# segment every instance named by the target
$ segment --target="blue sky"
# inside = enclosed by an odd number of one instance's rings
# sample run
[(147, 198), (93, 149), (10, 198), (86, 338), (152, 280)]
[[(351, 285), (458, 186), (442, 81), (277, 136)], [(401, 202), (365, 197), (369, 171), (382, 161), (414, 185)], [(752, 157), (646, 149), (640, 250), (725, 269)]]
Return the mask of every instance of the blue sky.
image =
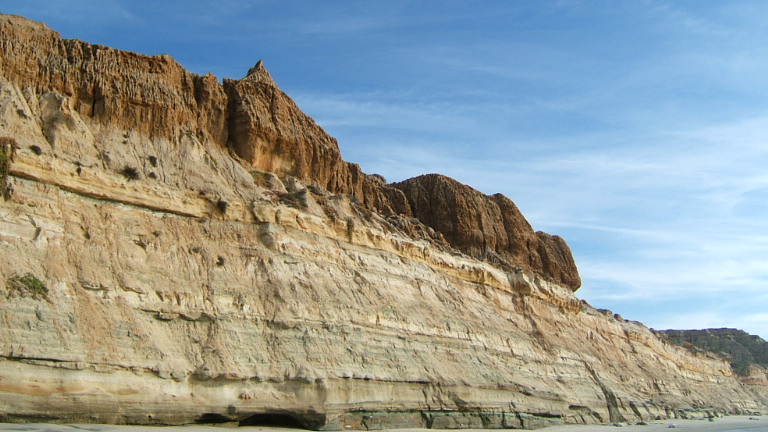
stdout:
[(261, 58), (281, 88), (339, 142), (344, 158), (393, 181), (431, 172), (443, 173), (488, 194), (502, 192), (516, 202), (534, 228), (565, 237), (573, 251), (584, 282), (578, 297), (656, 328), (737, 327), (768, 339), (768, 104), (768, 1), (614, 1), (338, 1), (52, 1), (26, 0), (0, 9), (44, 22), (64, 36), (147, 54), (170, 54), (192, 72), (239, 79)]

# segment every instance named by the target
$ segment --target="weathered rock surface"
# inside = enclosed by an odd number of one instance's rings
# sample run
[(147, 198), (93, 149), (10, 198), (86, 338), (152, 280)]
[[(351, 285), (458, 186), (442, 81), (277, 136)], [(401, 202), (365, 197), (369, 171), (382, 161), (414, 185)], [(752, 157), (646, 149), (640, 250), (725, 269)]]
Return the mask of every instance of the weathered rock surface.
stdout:
[(511, 200), (500, 194), (489, 196), (438, 173), (410, 179), (391, 185), (405, 193), (413, 213), (419, 220), (443, 234), (448, 242), (473, 257), (506, 266), (530, 269), (576, 291), (582, 284), (573, 257), (566, 243), (559, 237), (540, 232), (535, 233), (529, 224)]
[[(531, 428), (556, 423), (627, 421), (672, 416), (760, 410), (765, 407), (759, 391), (738, 381), (728, 363), (711, 356), (693, 354), (658, 338), (646, 327), (591, 308), (573, 296), (579, 276), (563, 240), (534, 232), (507, 198), (477, 194), (440, 177), (432, 187), (423, 179), (389, 188), (341, 159), (336, 144), (280, 91), (260, 64), (243, 80), (219, 84), (214, 77), (189, 74), (167, 56), (149, 57), (66, 40), (42, 25), (16, 17), (0, 16), (0, 137), (16, 148), (9, 174), (10, 199), (0, 203), (0, 419), (166, 424), (227, 419), (252, 424), (289, 417), (310, 428), (457, 427)], [(481, 216), (474, 220), (461, 212), (472, 210)], [(449, 203), (462, 205), (453, 214)]]
[(289, 175), (311, 184), (318, 185), (335, 193), (354, 195), (369, 206), (378, 208), (389, 214), (398, 213), (410, 214), (405, 199), (397, 190), (382, 191), (390, 189), (363, 173), (359, 166), (342, 161), (337, 142), (297, 107), (293, 101), (278, 88), (260, 60), (243, 80), (224, 79), (224, 87), (229, 98), (230, 145), (238, 156), (255, 168), (283, 177)]
[(752, 335), (742, 330), (727, 328), (720, 328), (716, 329), (688, 330), (663, 330), (656, 332), (667, 338), (671, 342), (695, 352), (711, 352), (721, 356), (730, 362), (734, 371), (743, 377), (752, 379), (765, 373), (768, 366), (768, 342), (756, 335)]
[[(101, 160), (116, 168), (111, 145), (96, 149), (102, 143), (116, 140), (126, 147), (152, 145), (131, 138), (173, 142), (195, 142), (231, 149), (249, 169), (273, 173), (279, 177), (292, 176), (309, 185), (319, 186), (333, 193), (352, 195), (367, 207), (386, 215), (412, 216), (411, 204), (425, 200), (423, 196), (405, 196), (412, 189), (391, 187), (362, 172), (359, 166), (343, 161), (336, 141), (294, 104), (278, 87), (260, 60), (242, 80), (225, 79), (222, 86), (212, 75), (200, 76), (189, 73), (169, 56), (148, 57), (74, 40), (63, 40), (42, 24), (6, 16), (1, 20), (3, 57), (0, 61), (4, 78), (26, 92), (24, 98), (40, 95), (43, 99), (39, 106), (43, 134), (49, 146), (65, 152), (67, 146), (82, 156), (81, 164), (92, 165)], [(519, 231), (533, 237), (531, 228), (509, 199), (498, 194), (492, 198), (498, 205), (492, 223), (503, 221), (507, 225), (487, 227), (490, 249), (482, 244), (483, 228), (475, 219), (464, 217), (451, 221), (451, 227), (419, 217), (422, 221), (444, 235), (450, 244), (478, 258), (489, 259), (529, 254), (528, 260), (512, 259), (534, 271), (565, 282), (575, 290), (580, 284), (578, 273), (565, 243), (536, 241), (513, 243)], [(94, 122), (95, 130), (80, 129), (84, 136), (76, 136), (71, 127), (75, 113)], [(479, 192), (454, 181), (454, 195), (473, 197)], [(485, 209), (488, 205), (486, 197), (466, 203)], [(148, 171), (163, 181), (168, 178), (156, 168)], [(108, 137), (113, 128), (121, 129), (125, 136)], [(544, 245), (566, 246), (563, 253)], [(130, 166), (147, 165), (146, 161), (132, 160)], [(83, 146), (82, 141), (95, 140), (96, 146)], [(471, 232), (464, 236), (446, 229)], [(155, 158), (166, 151), (164, 147), (153, 154)], [(499, 233), (510, 238), (495, 239)], [(556, 256), (566, 261), (552, 261)]]

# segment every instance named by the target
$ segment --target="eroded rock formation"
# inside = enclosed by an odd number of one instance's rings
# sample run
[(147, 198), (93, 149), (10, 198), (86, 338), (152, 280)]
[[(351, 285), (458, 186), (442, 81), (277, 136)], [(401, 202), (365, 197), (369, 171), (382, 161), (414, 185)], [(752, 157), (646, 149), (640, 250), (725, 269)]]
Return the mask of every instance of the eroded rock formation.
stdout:
[(656, 332), (672, 342), (695, 352), (702, 351), (718, 354), (729, 361), (734, 371), (738, 374), (744, 376), (752, 375), (768, 368), (768, 342), (756, 335), (751, 335), (742, 330), (727, 328), (717, 329), (689, 330), (664, 330)]
[(445, 176), (433, 174), (410, 179), (392, 185), (404, 192), (415, 217), (444, 235), (448, 242), (473, 257), (507, 267), (531, 269), (537, 273), (565, 285), (575, 291), (580, 287), (581, 283), (576, 266), (569, 248), (561, 238), (540, 232), (536, 233), (511, 200), (500, 194), (489, 196)]
[(760, 410), (766, 403), (758, 391), (738, 381), (727, 362), (669, 345), (642, 325), (596, 310), (573, 297), (580, 280), (564, 240), (534, 231), (507, 197), (484, 195), (445, 177), (428, 176), (388, 186), (341, 159), (337, 144), (280, 90), (260, 63), (243, 80), (219, 82), (213, 77), (192, 75), (167, 56), (150, 57), (64, 39), (44, 26), (18, 17), (0, 16), (0, 137), (15, 149), (8, 176), (9, 201), (0, 201), (0, 411), (0, 420), (41, 420), (161, 424), (230, 419), (248, 424), (289, 417), (307, 427), (321, 429), (404, 427), (536, 427), (560, 422), (587, 423), (688, 415)]

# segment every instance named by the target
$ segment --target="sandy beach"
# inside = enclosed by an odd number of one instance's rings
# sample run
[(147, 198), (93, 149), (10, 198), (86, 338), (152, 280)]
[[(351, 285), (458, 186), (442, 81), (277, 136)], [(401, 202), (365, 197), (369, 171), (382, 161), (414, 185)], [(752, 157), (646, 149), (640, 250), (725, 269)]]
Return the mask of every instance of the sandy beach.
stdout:
[[(717, 419), (713, 422), (704, 420), (686, 420), (652, 421), (645, 425), (624, 425), (620, 428), (612, 425), (563, 425), (538, 430), (546, 432), (605, 432), (618, 429), (642, 432), (655, 432), (671, 430), (670, 425), (674, 425), (674, 429), (687, 431), (748, 432), (768, 431), (768, 417), (731, 416)], [(141, 431), (164, 432), (219, 432), (230, 429), (238, 429), (246, 431), (275, 432), (307, 432), (302, 429), (264, 427), (244, 427), (240, 428), (228, 426), (198, 425), (176, 426), (161, 426), (157, 427), (90, 424), (74, 424), (70, 425), (37, 423), (16, 424), (0, 423), (0, 431), (31, 432), (136, 432)], [(393, 429), (389, 432), (427, 432), (431, 429)], [(473, 429), (478, 432), (498, 432), (498, 429)]]
[[(541, 429), (541, 431), (552, 432), (605, 432), (616, 429), (629, 430), (640, 432), (652, 432), (678, 430), (695, 431), (718, 431), (722, 432), (727, 431), (739, 432), (744, 431), (768, 431), (768, 418), (760, 417), (737, 416), (714, 419), (713, 423), (706, 420), (677, 420), (651, 421), (646, 425), (625, 425), (621, 428), (611, 425), (567, 425), (557, 426)], [(669, 426), (674, 424), (674, 429)]]

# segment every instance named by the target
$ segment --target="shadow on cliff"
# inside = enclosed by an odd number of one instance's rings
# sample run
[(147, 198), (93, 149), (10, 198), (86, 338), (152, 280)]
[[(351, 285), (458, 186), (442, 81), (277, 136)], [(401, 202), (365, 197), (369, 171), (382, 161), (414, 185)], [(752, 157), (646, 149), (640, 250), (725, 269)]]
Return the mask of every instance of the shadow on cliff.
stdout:
[(284, 412), (271, 412), (269, 413), (261, 413), (255, 414), (245, 417), (238, 415), (229, 416), (217, 413), (205, 413), (195, 420), (195, 424), (210, 425), (232, 425), (236, 424), (240, 427), (246, 426), (257, 427), (284, 428), (299, 429), (316, 430), (325, 423), (325, 417), (321, 415), (303, 414), (296, 414)]

